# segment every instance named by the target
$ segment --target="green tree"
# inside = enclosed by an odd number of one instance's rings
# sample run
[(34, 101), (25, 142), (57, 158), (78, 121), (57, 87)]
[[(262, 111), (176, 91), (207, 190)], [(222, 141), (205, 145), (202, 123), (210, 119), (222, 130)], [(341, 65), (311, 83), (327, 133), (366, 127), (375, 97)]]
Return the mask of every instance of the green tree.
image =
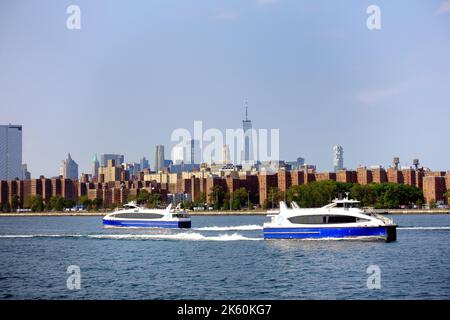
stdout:
[(13, 211), (16, 211), (20, 206), (20, 199), (17, 195), (13, 195), (11, 201), (10, 209)]
[(77, 204), (83, 207), (84, 208), (88, 208), (91, 202), (88, 198), (87, 196), (83, 195), (78, 198)]
[[(212, 189), (208, 196), (209, 196), (209, 203), (213, 203), (214, 205), (214, 210), (218, 210), (223, 207), (225, 207), (224, 203), (225, 197), (225, 192), (223, 187), (219, 185), (215, 185)], [(229, 209), (229, 205), (228, 203), (228, 207)]]
[(157, 193), (151, 193), (153, 194), (149, 194), (147, 202), (147, 207), (150, 208), (157, 208), (158, 204), (162, 203), (161, 202), (161, 195)]
[(51, 197), (48, 207), (52, 207), (50, 208), (56, 211), (63, 211), (64, 209), (64, 198), (61, 196), (53, 196), (55, 197)]
[(70, 208), (70, 209), (74, 207), (76, 205), (76, 201), (75, 201), (72, 199), (64, 199), (64, 208)]
[(30, 209), (34, 212), (40, 212), (44, 210), (45, 206), (42, 198), (40, 195), (36, 195), (36, 196), (31, 197), (30, 204)]
[(143, 204), (148, 203), (150, 198), (150, 194), (147, 190), (143, 189), (141, 189), (138, 194), (136, 198), (136, 202), (139, 204)]
[(92, 200), (92, 209), (97, 210), (99, 210), (103, 205), (103, 200), (100, 198), (96, 198)]

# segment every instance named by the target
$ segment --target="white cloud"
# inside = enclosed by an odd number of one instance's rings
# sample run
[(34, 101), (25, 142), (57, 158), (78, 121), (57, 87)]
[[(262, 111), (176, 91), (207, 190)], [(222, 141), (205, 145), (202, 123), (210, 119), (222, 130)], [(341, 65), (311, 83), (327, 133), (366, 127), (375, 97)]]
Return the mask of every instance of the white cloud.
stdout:
[(446, 13), (450, 12), (450, 0), (442, 1), (439, 7), (435, 13), (437, 15), (445, 14)]

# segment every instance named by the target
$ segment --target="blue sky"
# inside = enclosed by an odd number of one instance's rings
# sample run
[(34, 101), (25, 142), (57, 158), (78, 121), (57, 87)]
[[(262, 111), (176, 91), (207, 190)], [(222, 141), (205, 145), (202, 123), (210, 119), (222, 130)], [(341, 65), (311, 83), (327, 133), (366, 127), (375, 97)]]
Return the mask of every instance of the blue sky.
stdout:
[[(0, 123), (15, 123), (24, 125), (23, 147), (24, 159), (33, 175), (58, 175), (60, 162), (69, 151), (80, 166), (80, 172), (89, 172), (94, 153), (123, 153), (127, 161), (136, 161), (144, 155), (153, 162), (154, 144), (170, 145), (170, 133), (177, 128), (193, 129), (193, 120), (202, 120), (205, 128), (240, 128), (244, 112), (244, 101), (248, 98), (249, 114), (255, 128), (280, 128), (280, 154), (282, 159), (291, 160), (300, 155), (323, 171), (332, 169), (332, 146), (340, 143), (344, 148), (345, 167), (376, 164), (389, 165), (393, 156), (399, 156), (402, 164), (411, 164), (413, 158), (418, 157), (423, 165), (436, 169), (450, 169), (450, 150), (448, 146), (450, 110), (450, 1), (411, 0), (383, 1), (350, 0), (346, 1), (255, 0), (223, 1), (190, 0), (131, 1), (45, 1), (0, 0)], [(369, 31), (366, 26), (366, 8), (375, 3), (381, 8), (382, 30)], [(66, 9), (71, 3), (81, 7), (81, 30), (68, 30)]]

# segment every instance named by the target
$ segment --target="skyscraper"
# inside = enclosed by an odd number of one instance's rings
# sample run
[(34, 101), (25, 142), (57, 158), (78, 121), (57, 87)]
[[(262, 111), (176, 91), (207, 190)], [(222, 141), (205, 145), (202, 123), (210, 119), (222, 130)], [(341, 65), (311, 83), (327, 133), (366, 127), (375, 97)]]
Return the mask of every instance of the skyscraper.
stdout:
[(229, 145), (224, 144), (222, 150), (222, 163), (225, 164), (231, 164), (230, 152)]
[(335, 145), (333, 148), (334, 159), (333, 160), (334, 171), (342, 170), (344, 169), (344, 165), (343, 160), (344, 162), (343, 153), (344, 155), (343, 147), (338, 145)]
[(10, 125), (0, 125), (0, 180), (12, 180), (16, 178), (22, 179), (22, 125)]
[(171, 154), (172, 160), (174, 164), (201, 164), (201, 157), (200, 142), (197, 140), (188, 140), (183, 143), (173, 146)]
[(92, 166), (92, 176), (93, 178), (97, 178), (98, 176), (98, 170), (100, 166), (99, 160), (98, 159), (96, 154), (93, 159)]
[(171, 156), (174, 164), (178, 165), (179, 164), (185, 163), (185, 146), (181, 145), (177, 145), (172, 148), (172, 154)]
[(155, 156), (154, 167), (155, 171), (159, 171), (163, 169), (164, 165), (164, 146), (162, 145), (156, 145), (155, 148)]
[(26, 180), (30, 180), (31, 178), (31, 174), (28, 170), (27, 168), (27, 164), (22, 164), (22, 179)]
[(243, 120), (244, 144), (243, 142), (244, 147), (244, 151), (243, 162), (245, 163), (249, 163), (252, 159), (253, 161), (252, 150), (252, 125), (251, 120), (248, 119), (248, 109), (247, 100), (246, 103), (246, 107), (245, 120)]
[(147, 157), (142, 157), (144, 158), (140, 159), (139, 170), (149, 169), (147, 168), (151, 167), (149, 165), (149, 161), (145, 158)]
[(123, 162), (124, 164), (124, 155), (116, 154), (101, 154), (100, 159), (100, 165), (103, 167), (107, 167), (108, 161), (109, 160), (114, 160), (114, 162), (116, 167), (120, 167)]
[(197, 164), (201, 163), (201, 157), (200, 142), (197, 140), (190, 140), (188, 144), (189, 146), (189, 158), (188, 160), (190, 164)]
[(69, 152), (67, 159), (61, 162), (60, 173), (65, 179), (78, 179), (78, 165), (71, 157), (71, 156)]

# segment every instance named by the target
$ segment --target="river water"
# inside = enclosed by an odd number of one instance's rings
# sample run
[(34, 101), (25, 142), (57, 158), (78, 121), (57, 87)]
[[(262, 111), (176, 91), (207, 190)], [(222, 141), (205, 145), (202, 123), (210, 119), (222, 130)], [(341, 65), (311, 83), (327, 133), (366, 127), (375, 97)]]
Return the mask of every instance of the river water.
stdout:
[[(262, 240), (262, 223), (268, 218), (259, 216), (197, 216), (192, 218), (192, 229), (188, 231), (172, 230), (102, 228), (101, 217), (0, 217), (0, 299), (450, 299), (450, 215), (393, 215), (393, 219), (399, 225), (396, 242), (349, 240)], [(72, 274), (67, 272), (69, 265), (80, 271), (80, 289), (73, 289)]]

